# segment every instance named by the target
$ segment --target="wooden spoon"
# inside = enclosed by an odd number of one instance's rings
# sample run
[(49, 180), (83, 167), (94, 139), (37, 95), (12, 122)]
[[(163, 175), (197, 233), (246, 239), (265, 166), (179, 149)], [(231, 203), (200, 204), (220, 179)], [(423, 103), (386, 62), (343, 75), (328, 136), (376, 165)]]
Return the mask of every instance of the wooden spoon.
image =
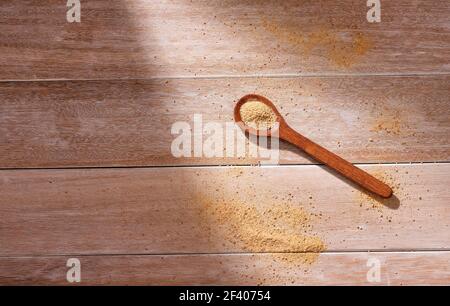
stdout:
[(262, 133), (256, 129), (246, 125), (242, 120), (240, 110), (242, 105), (249, 101), (258, 101), (265, 104), (271, 108), (276, 115), (279, 126), (279, 138), (284, 140), (298, 147), (317, 160), (321, 162), (362, 187), (384, 198), (388, 198), (392, 196), (393, 191), (390, 187), (366, 172), (347, 161), (310, 140), (297, 132), (290, 127), (270, 100), (262, 96), (254, 94), (250, 94), (243, 97), (239, 100), (234, 109), (234, 120), (247, 132), (256, 135), (264, 135), (271, 136), (271, 129)]

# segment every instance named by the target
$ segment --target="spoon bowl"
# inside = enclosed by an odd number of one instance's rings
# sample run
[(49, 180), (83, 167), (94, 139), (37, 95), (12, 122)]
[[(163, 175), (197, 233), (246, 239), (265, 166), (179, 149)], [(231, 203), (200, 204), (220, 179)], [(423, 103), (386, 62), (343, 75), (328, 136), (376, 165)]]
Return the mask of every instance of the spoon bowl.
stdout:
[(246, 125), (242, 119), (241, 114), (241, 107), (246, 103), (252, 101), (256, 101), (264, 104), (270, 108), (276, 116), (276, 121), (279, 125), (278, 124), (278, 129), (287, 124), (284, 119), (275, 106), (270, 100), (263, 96), (255, 94), (250, 94), (241, 98), (237, 103), (234, 108), (234, 120), (244, 131), (254, 135), (261, 136), (268, 136), (268, 137), (272, 136), (272, 131), (275, 131), (276, 128), (270, 127), (266, 129), (257, 129), (253, 127)]
[(250, 101), (256, 101), (264, 104), (271, 108), (276, 116), (276, 120), (279, 124), (278, 129), (278, 137), (298, 147), (315, 159), (321, 162), (362, 187), (384, 198), (388, 198), (392, 196), (393, 192), (390, 187), (376, 178), (342, 158), (307, 138), (290, 127), (272, 102), (265, 97), (255, 94), (250, 94), (241, 98), (237, 103), (234, 109), (234, 117), (235, 121), (245, 132), (260, 136), (272, 136), (273, 128), (265, 129), (256, 129), (245, 124), (241, 116), (241, 107), (246, 103)]

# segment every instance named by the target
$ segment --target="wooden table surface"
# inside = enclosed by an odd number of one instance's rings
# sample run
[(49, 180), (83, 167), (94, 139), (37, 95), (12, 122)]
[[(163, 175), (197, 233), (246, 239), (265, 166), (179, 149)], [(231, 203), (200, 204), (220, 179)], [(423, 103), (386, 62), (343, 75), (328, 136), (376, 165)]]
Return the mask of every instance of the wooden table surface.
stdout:
[[(273, 1), (103, 0), (81, 1), (81, 23), (67, 23), (65, 0), (0, 1), (0, 284), (66, 284), (67, 259), (78, 258), (81, 263), (82, 284), (162, 284), (169, 285), (214, 284), (225, 285), (320, 284), (387, 285), (450, 284), (450, 2), (446, 0), (382, 1), (382, 22), (368, 23), (366, 1), (355, 0)], [(386, 201), (374, 198), (285, 143), (281, 144), (279, 166), (256, 166), (256, 158), (175, 158), (171, 152), (171, 126), (178, 121), (191, 121), (194, 114), (202, 114), (204, 122), (231, 122), (233, 106), (242, 95), (255, 92), (270, 97), (295, 129), (393, 186), (395, 197)], [(247, 219), (234, 216), (242, 209), (238, 205), (252, 205), (257, 209), (295, 207), (308, 214), (308, 232), (326, 245), (319, 256), (306, 257), (311, 250), (274, 240), (257, 249), (248, 245), (252, 237)], [(216, 220), (206, 206), (224, 202), (226, 215)], [(380, 282), (373, 282), (368, 278), (373, 260), (380, 263)], [(257, 219), (258, 226), (272, 221)]]

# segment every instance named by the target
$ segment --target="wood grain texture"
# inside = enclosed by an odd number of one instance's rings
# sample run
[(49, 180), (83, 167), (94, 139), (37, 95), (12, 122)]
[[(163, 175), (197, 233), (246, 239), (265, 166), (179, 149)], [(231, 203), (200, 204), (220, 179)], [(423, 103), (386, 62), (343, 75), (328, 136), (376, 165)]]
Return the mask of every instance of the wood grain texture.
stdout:
[[(0, 1), (0, 170), (0, 248), (0, 285), (21, 284), (66, 284), (66, 261), (70, 256), (82, 259), (82, 284), (119, 285), (261, 285), (293, 284), (366, 285), (367, 259), (376, 258), (382, 263), (382, 285), (450, 285), (450, 189), (450, 163), (418, 164), (422, 162), (450, 162), (450, 1), (383, 1), (381, 23), (368, 24), (366, 1), (352, 0), (255, 1), (117, 0), (82, 1), (82, 23), (70, 25), (66, 20), (66, 1), (55, 0)], [(173, 167), (169, 166), (256, 164), (257, 158), (174, 158), (171, 152), (171, 125), (178, 121), (192, 122), (193, 114), (202, 114), (204, 122), (232, 122), (234, 102), (247, 93), (259, 93), (273, 100), (291, 127), (354, 163), (418, 162), (410, 165), (367, 165), (362, 168), (394, 188), (394, 199), (376, 199), (341, 177), (315, 165), (264, 167)], [(288, 144), (282, 144), (280, 164), (310, 164), (315, 162)], [(313, 240), (327, 245), (323, 254), (307, 254), (315, 248), (301, 245)], [(17, 168), (64, 168), (34, 170)], [(80, 167), (98, 167), (93, 169), (65, 169)]]
[(447, 0), (387, 1), (382, 4), (382, 23), (368, 23), (366, 19), (367, 8), (365, 1), (354, 0), (336, 1), (326, 0), (282, 1), (199, 1), (177, 0), (151, 1), (99, 0), (82, 2), (81, 23), (67, 23), (66, 18), (66, 1), (47, 0), (43, 6), (40, 0), (17, 1), (3, 0), (0, 5), (0, 79), (7, 80), (49, 79), (92, 79), (139, 78), (179, 76), (298, 74), (363, 73), (450, 73), (448, 59), (450, 55), (450, 4)]
[[(298, 229), (323, 240), (329, 251), (352, 250), (449, 249), (450, 191), (450, 164), (424, 164), (418, 165), (365, 166), (361, 167), (394, 187), (394, 198), (387, 201), (372, 198), (318, 166), (170, 168), (135, 169), (7, 170), (0, 171), (0, 247), (0, 256), (87, 254), (139, 254), (233, 252), (251, 250), (233, 229), (228, 227), (228, 220), (234, 220), (236, 215), (226, 211), (217, 218), (215, 207), (254, 207), (260, 210), (270, 208), (282, 210), (292, 206), (304, 209), (310, 216), (310, 227)], [(293, 247), (276, 241), (258, 251), (279, 252)], [(245, 219), (239, 220), (235, 223), (245, 225)], [(277, 225), (269, 219), (269, 226)]]
[[(48, 167), (183, 165), (246, 164), (258, 162), (256, 158), (174, 158), (171, 152), (171, 143), (175, 137), (170, 130), (175, 122), (186, 121), (193, 127), (193, 114), (202, 114), (204, 123), (211, 122), (225, 123), (233, 121), (233, 108), (238, 99), (248, 93), (255, 92), (271, 98), (291, 127), (351, 162), (369, 163), (374, 162), (405, 162), (450, 161), (450, 100), (450, 76), (429, 77), (348, 77), (326, 78), (260, 78), (181, 80), (49, 82), (16, 82), (0, 84), (0, 168)], [(285, 164), (313, 162), (300, 151), (289, 145), (281, 143), (280, 163)]]
[[(394, 252), (378, 253), (329, 253), (321, 254), (317, 262), (311, 266), (293, 267), (289, 264), (277, 262), (272, 258), (280, 254), (229, 254), (140, 256), (107, 256), (77, 257), (81, 263), (81, 281), (78, 285), (446, 285), (450, 284), (450, 272), (449, 268), (450, 252)], [(19, 258), (0, 258), (0, 285), (70, 285), (66, 280), (67, 267), (66, 262), (70, 257), (23, 257)], [(367, 264), (369, 259), (378, 259), (381, 265), (380, 283), (367, 282), (367, 274), (370, 268)], [(294, 254), (282, 254), (289, 257), (299, 256)]]

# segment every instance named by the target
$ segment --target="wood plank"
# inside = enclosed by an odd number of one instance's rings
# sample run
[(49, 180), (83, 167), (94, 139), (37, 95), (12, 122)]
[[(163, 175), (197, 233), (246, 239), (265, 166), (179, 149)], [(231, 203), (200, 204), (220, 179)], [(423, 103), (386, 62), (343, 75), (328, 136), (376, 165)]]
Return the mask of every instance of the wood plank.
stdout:
[[(299, 254), (229, 254), (140, 256), (105, 256), (77, 257), (81, 264), (81, 285), (448, 285), (450, 281), (450, 272), (449, 268), (450, 252), (441, 252), (345, 253), (329, 253), (321, 254), (317, 262), (311, 265), (298, 266), (289, 262), (276, 261), (277, 256), (288, 258), (298, 258)], [(19, 258), (0, 258), (0, 285), (70, 285), (66, 280), (67, 267), (66, 262), (70, 257), (23, 257)], [(366, 266), (374, 260), (378, 260), (380, 264), (380, 282), (369, 282), (367, 277), (370, 267)]]
[(181, 76), (297, 74), (383, 73), (450, 73), (448, 59), (450, 55), (450, 4), (447, 0), (387, 1), (382, 4), (382, 23), (369, 23), (366, 19), (367, 7), (365, 1), (354, 0), (334, 1), (278, 1), (197, 1), (179, 0), (149, 1), (97, 0), (82, 3), (81, 23), (67, 23), (66, 18), (66, 1), (47, 0), (43, 6), (40, 0), (19, 1), (5, 0), (0, 3), (0, 79), (6, 80), (49, 79), (88, 79), (139, 78)]
[[(272, 99), (292, 127), (322, 145), (355, 163), (450, 161), (450, 133), (449, 76), (429, 77), (356, 77), (314, 78), (256, 78), (181, 80), (63, 82), (18, 82), (0, 83), (0, 168), (112, 166), (251, 164), (259, 161), (247, 154), (247, 158), (174, 158), (171, 152), (171, 144), (175, 137), (171, 132), (171, 126), (177, 121), (186, 121), (193, 127), (193, 114), (202, 114), (204, 123), (211, 122), (225, 123), (233, 120), (232, 116), (234, 104), (240, 97), (250, 92), (258, 92)], [(280, 164), (312, 163), (302, 152), (287, 144), (281, 143)]]
[(362, 167), (394, 188), (395, 197), (386, 201), (372, 198), (319, 166), (170, 168), (39, 170), (4, 170), (0, 172), (0, 256), (87, 254), (131, 254), (252, 252), (321, 251), (324, 243), (328, 251), (353, 250), (378, 250), (449, 249), (450, 191), (450, 164), (415, 164), (411, 165), (375, 165)]

